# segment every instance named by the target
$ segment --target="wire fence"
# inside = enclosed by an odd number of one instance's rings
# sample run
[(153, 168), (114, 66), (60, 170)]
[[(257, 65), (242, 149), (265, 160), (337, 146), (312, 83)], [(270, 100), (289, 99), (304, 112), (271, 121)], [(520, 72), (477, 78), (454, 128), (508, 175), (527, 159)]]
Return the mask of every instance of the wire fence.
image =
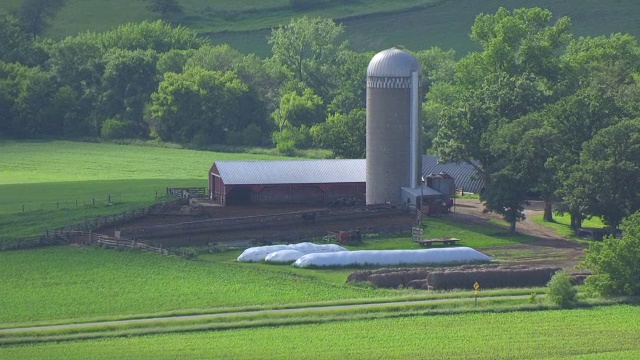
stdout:
[(3, 207), (3, 213), (8, 214), (25, 213), (37, 211), (40, 212), (62, 210), (94, 207), (111, 206), (121, 204), (125, 202), (125, 196), (121, 193), (115, 193), (96, 196), (90, 198), (70, 199), (65, 199), (47, 202), (33, 202), (18, 204), (13, 208), (6, 206)]

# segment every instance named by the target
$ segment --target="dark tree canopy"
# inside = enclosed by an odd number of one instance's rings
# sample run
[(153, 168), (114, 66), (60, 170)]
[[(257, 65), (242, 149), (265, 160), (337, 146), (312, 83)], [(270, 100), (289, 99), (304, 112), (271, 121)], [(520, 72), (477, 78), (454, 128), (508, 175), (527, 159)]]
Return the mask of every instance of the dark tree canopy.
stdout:
[(50, 22), (61, 8), (65, 5), (64, 0), (24, 0), (18, 11), (19, 17), (25, 30), (34, 37), (43, 33), (46, 28), (50, 26)]

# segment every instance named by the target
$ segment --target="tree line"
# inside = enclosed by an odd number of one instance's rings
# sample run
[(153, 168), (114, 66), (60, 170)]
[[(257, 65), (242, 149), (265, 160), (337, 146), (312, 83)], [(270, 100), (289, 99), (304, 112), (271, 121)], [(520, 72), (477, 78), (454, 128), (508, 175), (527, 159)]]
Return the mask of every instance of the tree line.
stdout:
[[(160, 21), (126, 25), (101, 33), (85, 32), (59, 41), (33, 36), (12, 14), (0, 13), (0, 136), (14, 138), (133, 138), (177, 142), (200, 147), (215, 145), (274, 146), (283, 153), (309, 147), (329, 148), (336, 157), (359, 158), (365, 155), (365, 125), (366, 69), (373, 53), (353, 52), (344, 38), (344, 28), (329, 19), (301, 17), (274, 29), (267, 39), (273, 51), (268, 59), (242, 53), (227, 45), (213, 46), (192, 30)], [(572, 215), (572, 224), (577, 227), (585, 216), (601, 216), (608, 225), (616, 228), (624, 217), (640, 209), (640, 87), (640, 49), (634, 36), (622, 34), (577, 38), (572, 35), (570, 18), (555, 19), (548, 10), (534, 8), (477, 15), (470, 36), (482, 49), (457, 58), (453, 50), (434, 48), (412, 52), (423, 66), (424, 148), (450, 162), (479, 160), (478, 175), (488, 184), (482, 198), (489, 210), (502, 214), (513, 226), (523, 218), (523, 204), (534, 193), (547, 202), (546, 219), (551, 220), (551, 204)]]

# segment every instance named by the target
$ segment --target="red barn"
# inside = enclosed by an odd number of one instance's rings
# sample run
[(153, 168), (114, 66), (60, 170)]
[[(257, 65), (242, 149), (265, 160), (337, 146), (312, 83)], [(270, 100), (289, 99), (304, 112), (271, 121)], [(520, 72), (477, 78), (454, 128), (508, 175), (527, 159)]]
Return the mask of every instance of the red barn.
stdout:
[(209, 172), (209, 195), (212, 200), (224, 205), (255, 203), (272, 204), (295, 203), (328, 205), (340, 199), (346, 199), (354, 201), (360, 200), (364, 201), (366, 190), (366, 162), (361, 159), (349, 159), (341, 160), (329, 159), (327, 160), (284, 160), (262, 161), (218, 161), (214, 163)]

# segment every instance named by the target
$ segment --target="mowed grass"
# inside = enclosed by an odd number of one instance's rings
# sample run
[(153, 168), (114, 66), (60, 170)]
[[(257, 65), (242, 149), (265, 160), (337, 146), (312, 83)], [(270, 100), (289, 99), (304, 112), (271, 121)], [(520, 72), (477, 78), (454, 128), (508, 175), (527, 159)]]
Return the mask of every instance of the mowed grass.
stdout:
[(471, 313), (459, 315), (415, 316), (358, 321), (332, 322), (305, 325), (256, 328), (83, 341), (12, 346), (0, 348), (0, 358), (111, 359), (117, 358), (138, 359), (202, 358), (231, 359), (480, 359), (637, 359), (640, 355), (640, 312), (637, 306), (621, 305), (588, 309), (526, 312), (488, 313)]
[[(565, 214), (561, 215), (554, 214), (553, 216), (554, 222), (549, 222), (543, 221), (543, 215), (535, 216), (531, 219), (538, 224), (552, 229), (562, 236), (568, 238), (579, 240), (581, 239), (575, 235), (575, 231), (571, 227), (571, 218), (569, 214)], [(584, 219), (582, 223), (582, 227), (593, 228), (603, 228), (604, 226), (602, 220), (598, 217), (593, 217), (590, 219)]]
[(0, 242), (17, 238), (42, 235), (45, 228), (53, 228), (99, 216), (139, 208), (157, 202), (156, 195), (163, 196), (167, 187), (208, 187), (207, 172), (215, 160), (255, 160), (285, 158), (280, 156), (241, 153), (227, 153), (132, 145), (59, 141), (0, 141), (0, 211)]
[(319, 271), (307, 270), (303, 276), (288, 272), (236, 263), (232, 260), (235, 254), (230, 253), (221, 261), (193, 261), (171, 256), (163, 256), (153, 253), (124, 251), (68, 246), (62, 246), (24, 251), (0, 252), (0, 273), (4, 279), (0, 283), (0, 324), (35, 321), (94, 318), (108, 316), (163, 312), (177, 310), (297, 303), (329, 300), (380, 297), (399, 293), (391, 290), (378, 290), (344, 285), (344, 278), (325, 279), (314, 276)]

